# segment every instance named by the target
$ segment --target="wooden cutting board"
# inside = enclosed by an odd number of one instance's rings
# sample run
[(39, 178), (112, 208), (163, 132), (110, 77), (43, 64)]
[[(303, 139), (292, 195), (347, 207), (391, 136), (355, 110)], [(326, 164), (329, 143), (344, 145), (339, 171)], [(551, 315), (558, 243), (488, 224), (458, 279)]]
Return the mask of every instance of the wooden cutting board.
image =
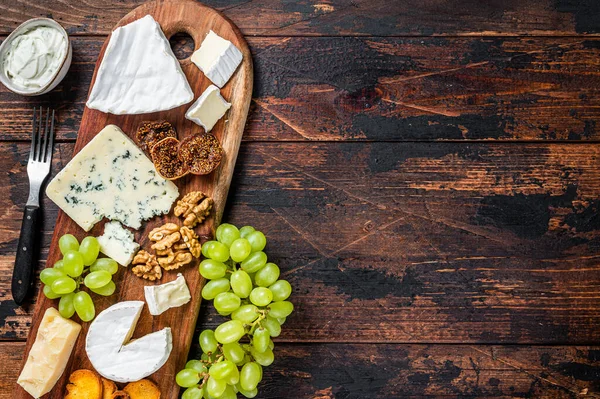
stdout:
[[(137, 8), (125, 16), (116, 26), (122, 26), (149, 14), (160, 24), (167, 38), (183, 31), (193, 37), (195, 49), (199, 47), (207, 33), (211, 30), (234, 43), (243, 53), (243, 62), (231, 79), (221, 90), (223, 97), (233, 105), (227, 115), (216, 124), (211, 132), (219, 138), (225, 151), (225, 157), (216, 171), (207, 176), (189, 176), (175, 181), (182, 196), (191, 191), (203, 191), (214, 199), (215, 204), (209, 220), (195, 229), (204, 242), (211, 238), (222, 216), (251, 100), (253, 77), (252, 58), (246, 42), (237, 27), (217, 11), (191, 0), (175, 0), (149, 2)], [(173, 330), (173, 349), (167, 363), (156, 373), (148, 377), (160, 387), (162, 398), (178, 398), (179, 388), (175, 382), (175, 374), (185, 365), (193, 336), (201, 301), (200, 293), (204, 283), (197, 270), (198, 260), (176, 271), (164, 271), (160, 284), (174, 280), (178, 271), (183, 272), (192, 296), (192, 301), (182, 307), (171, 309), (159, 316), (151, 316), (145, 306), (134, 334), (133, 339), (168, 326)], [(183, 117), (191, 103), (168, 111), (141, 115), (112, 115), (85, 108), (75, 147), (76, 154), (106, 125), (115, 124), (132, 138), (141, 120), (168, 120), (175, 127), (180, 139), (200, 131), (200, 127)], [(107, 298), (92, 294), (97, 314), (114, 303), (129, 300), (144, 300), (143, 287), (154, 283), (136, 277), (128, 268), (121, 268), (114, 278), (118, 288), (114, 295)], [(65, 371), (53, 390), (43, 398), (63, 399), (70, 372), (82, 368), (93, 369), (85, 353), (85, 339), (90, 323), (82, 323), (83, 328)], [(73, 234), (80, 240), (87, 235), (100, 236), (103, 232), (104, 221), (98, 224), (87, 234), (61, 210), (58, 216), (46, 265), (52, 266), (61, 256), (58, 246), (59, 237), (67, 233)], [(40, 290), (37, 300), (23, 364), (34, 341), (41, 318), (48, 307), (58, 307), (58, 300), (47, 299)], [(211, 83), (188, 58), (179, 61), (197, 98)], [(153, 228), (169, 221), (182, 222), (171, 214), (148, 221), (135, 233), (136, 239), (145, 250), (151, 247), (146, 234)], [(91, 87), (95, 79), (108, 41), (108, 37), (98, 57)], [(16, 384), (14, 398), (31, 398), (28, 393)], [(75, 314), (73, 320), (81, 322)]]

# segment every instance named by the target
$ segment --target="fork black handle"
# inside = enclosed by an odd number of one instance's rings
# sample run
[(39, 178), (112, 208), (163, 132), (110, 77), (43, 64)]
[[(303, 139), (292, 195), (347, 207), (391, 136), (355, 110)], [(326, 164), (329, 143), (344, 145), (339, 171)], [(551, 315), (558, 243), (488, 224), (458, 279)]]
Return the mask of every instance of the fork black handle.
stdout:
[(29, 205), (25, 207), (16, 256), (11, 288), (14, 301), (20, 306), (27, 296), (33, 282), (34, 265), (37, 248), (37, 234), (40, 210), (38, 206)]

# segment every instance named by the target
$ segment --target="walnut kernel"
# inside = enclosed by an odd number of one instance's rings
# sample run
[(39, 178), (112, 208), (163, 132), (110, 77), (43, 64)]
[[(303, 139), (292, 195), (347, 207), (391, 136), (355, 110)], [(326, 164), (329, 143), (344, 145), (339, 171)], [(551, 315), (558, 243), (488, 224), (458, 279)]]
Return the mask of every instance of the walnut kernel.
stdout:
[(200, 191), (195, 191), (187, 194), (180, 200), (177, 203), (174, 209), (174, 213), (175, 215), (184, 219), (184, 226), (192, 228), (196, 226), (198, 223), (202, 223), (209, 214), (213, 204), (213, 200)]
[(132, 262), (133, 267), (132, 270), (135, 275), (142, 278), (152, 281), (160, 279), (162, 276), (162, 271), (160, 266), (157, 260), (156, 256), (149, 253), (144, 250), (140, 250), (135, 256)]

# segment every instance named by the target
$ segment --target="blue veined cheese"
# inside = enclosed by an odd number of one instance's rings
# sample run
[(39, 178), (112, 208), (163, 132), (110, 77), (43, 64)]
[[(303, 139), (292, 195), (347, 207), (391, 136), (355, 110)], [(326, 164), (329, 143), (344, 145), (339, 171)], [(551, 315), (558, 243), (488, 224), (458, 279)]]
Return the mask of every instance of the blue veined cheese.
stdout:
[(134, 241), (134, 236), (130, 231), (126, 229), (117, 221), (112, 221), (104, 225), (104, 234), (97, 238), (100, 247), (100, 251), (123, 266), (129, 265), (140, 246), (139, 244)]
[(93, 138), (56, 176), (48, 185), (45, 193), (54, 202), (85, 231), (89, 231), (94, 225), (105, 217), (111, 220), (116, 220), (129, 227), (137, 229), (141, 226), (141, 222), (155, 216), (168, 213), (173, 203), (179, 195), (176, 185), (158, 175), (153, 164), (139, 148), (116, 125), (108, 125)]

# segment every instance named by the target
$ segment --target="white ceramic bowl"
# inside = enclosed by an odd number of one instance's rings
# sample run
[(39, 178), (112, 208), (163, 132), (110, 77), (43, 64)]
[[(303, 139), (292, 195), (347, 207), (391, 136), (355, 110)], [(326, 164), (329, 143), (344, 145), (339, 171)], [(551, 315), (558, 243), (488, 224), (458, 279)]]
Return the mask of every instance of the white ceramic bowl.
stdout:
[[(61, 25), (53, 19), (45, 18), (34, 18), (23, 23), (18, 27), (4, 40), (0, 46), (0, 82), (10, 90), (15, 93), (26, 96), (34, 96), (44, 94), (55, 88), (62, 80), (65, 76), (71, 64), (72, 58), (72, 45), (69, 37), (67, 33)], [(7, 77), (4, 70), (4, 58), (10, 47), (11, 42), (21, 33), (36, 26), (49, 26), (58, 29), (63, 35), (67, 43), (68, 48), (64, 56), (60, 67), (56, 70), (47, 84), (40, 88), (27, 90), (20, 87), (16, 87)]]

